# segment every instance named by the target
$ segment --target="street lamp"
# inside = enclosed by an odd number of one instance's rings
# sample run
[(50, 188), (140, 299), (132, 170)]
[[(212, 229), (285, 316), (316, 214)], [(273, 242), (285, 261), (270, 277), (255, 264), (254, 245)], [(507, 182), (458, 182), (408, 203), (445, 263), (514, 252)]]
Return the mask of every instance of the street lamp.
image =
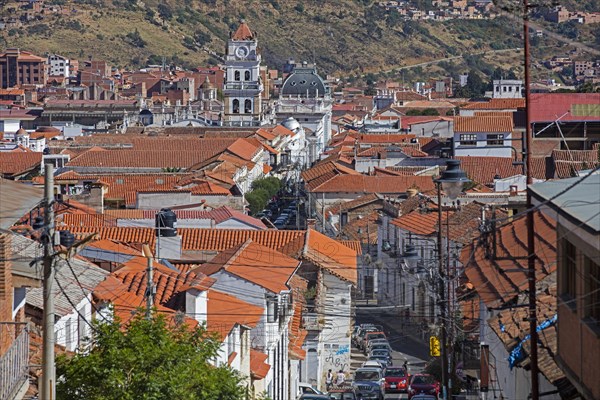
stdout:
[(448, 306), (446, 302), (446, 295), (444, 286), (446, 273), (444, 266), (444, 251), (442, 232), (442, 189), (448, 198), (453, 202), (462, 191), (465, 183), (470, 182), (464, 171), (460, 169), (460, 160), (451, 159), (446, 161), (446, 169), (439, 178), (434, 181), (437, 187), (438, 207), (438, 263), (439, 273), (438, 277), (440, 310), (441, 319), (441, 350), (442, 372), (443, 399), (447, 400), (450, 395), (449, 391), (452, 387), (451, 379), (449, 379), (449, 372), (447, 348), (446, 317), (446, 311)]

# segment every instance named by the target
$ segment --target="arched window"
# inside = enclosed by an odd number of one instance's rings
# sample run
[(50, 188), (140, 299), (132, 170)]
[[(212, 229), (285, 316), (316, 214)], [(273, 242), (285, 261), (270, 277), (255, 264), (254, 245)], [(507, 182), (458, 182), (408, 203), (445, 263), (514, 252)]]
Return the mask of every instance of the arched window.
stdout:
[(251, 74), (250, 71), (246, 70), (248, 71), (245, 71), (245, 81), (250, 81), (251, 77), (250, 79)]
[(234, 99), (233, 102), (232, 112), (235, 114), (239, 114), (240, 104), (238, 99)]
[(248, 114), (252, 113), (252, 101), (248, 99), (246, 99), (244, 105), (244, 113)]
[(234, 74), (234, 80), (236, 81), (240, 81), (240, 71), (235, 71)]

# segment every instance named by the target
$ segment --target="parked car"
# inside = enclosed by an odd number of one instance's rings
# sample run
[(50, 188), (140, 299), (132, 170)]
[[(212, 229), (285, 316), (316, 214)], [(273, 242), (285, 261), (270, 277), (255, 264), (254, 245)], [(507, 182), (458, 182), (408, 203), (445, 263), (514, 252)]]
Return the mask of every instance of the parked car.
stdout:
[(420, 394), (439, 396), (440, 388), (440, 384), (435, 379), (432, 375), (426, 374), (416, 374), (411, 377), (409, 386), (408, 391), (408, 397), (410, 400), (414, 396)]
[[(308, 383), (300, 382), (298, 386), (299, 394), (300, 395), (324, 395), (324, 393), (320, 391)], [(304, 396), (300, 398), (304, 399)]]
[(342, 386), (340, 387), (335, 387), (331, 388), (328, 392), (329, 398), (332, 400), (358, 400), (361, 398), (357, 392), (356, 388), (352, 386)]
[(385, 387), (386, 393), (401, 392), (407, 392), (409, 383), (409, 377), (404, 367), (398, 366), (389, 366), (386, 370), (384, 374), (385, 380)]
[(363, 340), (362, 345), (363, 351), (367, 352), (366, 351), (370, 340), (380, 339), (384, 339), (387, 340), (387, 338), (384, 332), (378, 331), (373, 331), (366, 333), (366, 334)]
[(369, 367), (362, 367), (355, 370), (353, 385), (360, 396), (364, 399), (372, 399), (383, 400), (385, 393), (384, 385), (385, 383), (381, 369)]
[(390, 365), (392, 364), (392, 357), (390, 353), (384, 350), (376, 350), (376, 351), (369, 353), (368, 360), (382, 361), (385, 362), (385, 366), (386, 368)]
[(330, 400), (330, 398), (328, 395), (318, 394), (304, 394), (299, 397), (299, 400)]
[(365, 350), (365, 354), (367, 354), (371, 351), (373, 350), (373, 346), (378, 345), (386, 345), (391, 348), (387, 339), (385, 338), (379, 338), (377, 339), (373, 339), (369, 340), (366, 346)]
[(391, 354), (392, 353), (392, 349), (388, 342), (386, 341), (382, 342), (378, 342), (376, 341), (371, 343), (369, 347), (370, 352), (372, 352), (376, 350), (383, 350), (387, 351)]

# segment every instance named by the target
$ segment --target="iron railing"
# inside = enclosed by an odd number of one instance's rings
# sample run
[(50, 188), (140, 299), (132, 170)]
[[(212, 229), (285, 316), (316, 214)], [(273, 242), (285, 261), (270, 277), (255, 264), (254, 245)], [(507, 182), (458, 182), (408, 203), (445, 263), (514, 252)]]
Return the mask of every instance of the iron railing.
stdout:
[(25, 327), (17, 337), (9, 349), (0, 358), (0, 400), (8, 400), (13, 398), (18, 390), (28, 378), (29, 358), (29, 336), (27, 327)]

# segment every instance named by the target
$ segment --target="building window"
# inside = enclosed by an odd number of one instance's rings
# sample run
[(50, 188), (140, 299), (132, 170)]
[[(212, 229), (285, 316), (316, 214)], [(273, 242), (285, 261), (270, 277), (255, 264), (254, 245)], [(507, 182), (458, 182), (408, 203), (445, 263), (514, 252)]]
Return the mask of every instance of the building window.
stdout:
[(232, 105), (232, 112), (235, 114), (239, 114), (240, 108), (239, 100), (238, 99), (234, 99)]
[(584, 277), (585, 289), (582, 297), (584, 300), (585, 307), (584, 312), (584, 316), (593, 320), (596, 322), (600, 322), (600, 265), (588, 257), (584, 257), (584, 268), (585, 272)]
[(251, 74), (250, 71), (245, 71), (244, 79), (247, 81), (250, 81), (251, 77), (250, 79)]
[(508, 88), (510, 93), (511, 92), (513, 91), (513, 87), (511, 86)]
[(504, 144), (504, 134), (488, 134), (487, 137), (487, 145), (490, 146), (503, 146)]
[(477, 144), (477, 135), (475, 134), (461, 134), (459, 137), (460, 145), (463, 146), (476, 146)]
[(560, 293), (567, 301), (570, 308), (577, 309), (576, 298), (577, 257), (577, 249), (573, 244), (565, 240), (563, 250), (563, 260), (562, 260)]
[(252, 112), (252, 101), (248, 99), (246, 99), (244, 103), (244, 113), (249, 114), (253, 113)]
[(235, 71), (234, 74), (234, 80), (236, 81), (240, 81), (240, 71)]

